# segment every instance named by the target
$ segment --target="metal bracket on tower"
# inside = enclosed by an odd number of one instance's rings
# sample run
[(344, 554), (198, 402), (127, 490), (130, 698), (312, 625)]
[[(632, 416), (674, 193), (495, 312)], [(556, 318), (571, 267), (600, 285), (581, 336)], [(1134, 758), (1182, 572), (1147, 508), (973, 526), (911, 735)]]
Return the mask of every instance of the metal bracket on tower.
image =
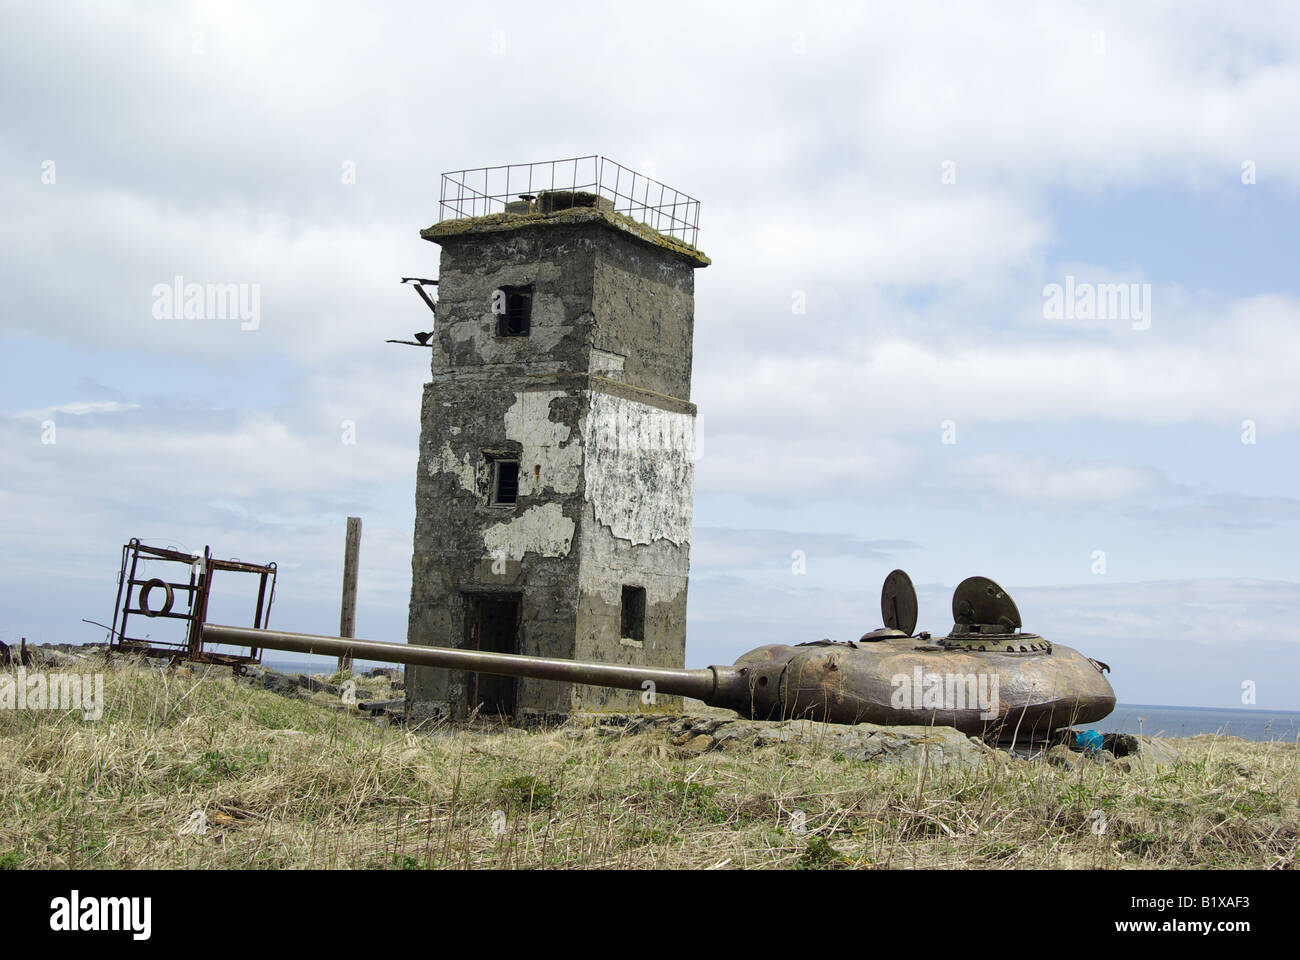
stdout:
[(436, 313), (434, 302), (424, 290), (424, 285), (438, 286), (439, 281), (421, 278), (405, 277), (401, 279), (401, 283), (406, 284), (410, 283), (414, 284), (414, 288), (419, 295), (424, 301), (431, 311)]
[[(435, 303), (424, 289), (424, 285), (437, 286), (439, 281), (424, 278), (402, 277), (401, 284), (413, 284), (416, 291), (432, 312), (436, 315)], [(433, 335), (432, 330), (425, 332), (417, 332), (413, 334), (415, 340), (401, 340), (391, 339), (385, 341), (388, 343), (394, 343), (432, 348), (431, 340)]]

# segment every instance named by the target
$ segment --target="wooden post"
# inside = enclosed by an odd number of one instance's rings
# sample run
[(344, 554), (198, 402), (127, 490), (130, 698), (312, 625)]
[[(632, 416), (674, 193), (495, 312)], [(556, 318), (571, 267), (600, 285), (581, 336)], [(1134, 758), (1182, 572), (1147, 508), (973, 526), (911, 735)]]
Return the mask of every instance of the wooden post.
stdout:
[[(361, 535), (361, 517), (347, 517), (342, 600), (339, 636), (350, 639), (355, 637), (355, 620), (358, 577), (359, 550)], [(345, 655), (338, 658), (338, 671), (351, 671), (353, 666), (351, 655)]]

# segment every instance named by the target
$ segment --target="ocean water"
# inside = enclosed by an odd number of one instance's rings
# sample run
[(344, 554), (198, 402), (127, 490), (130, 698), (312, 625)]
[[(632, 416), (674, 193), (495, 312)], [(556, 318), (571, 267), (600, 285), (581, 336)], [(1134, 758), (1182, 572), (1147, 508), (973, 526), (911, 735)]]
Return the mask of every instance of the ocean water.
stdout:
[(1206, 734), (1228, 735), (1254, 741), (1282, 741), (1295, 743), (1300, 735), (1300, 712), (1267, 710), (1258, 708), (1233, 709), (1166, 706), (1161, 705), (1119, 704), (1109, 716), (1095, 723), (1076, 726), (1076, 729), (1094, 729), (1100, 732), (1114, 732), (1178, 738)]

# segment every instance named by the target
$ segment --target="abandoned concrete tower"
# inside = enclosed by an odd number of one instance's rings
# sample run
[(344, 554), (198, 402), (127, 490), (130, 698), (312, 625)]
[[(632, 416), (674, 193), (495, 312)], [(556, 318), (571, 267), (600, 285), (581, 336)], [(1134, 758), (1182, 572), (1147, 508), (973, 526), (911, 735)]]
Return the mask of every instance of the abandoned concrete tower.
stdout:
[[(696, 248), (699, 202), (601, 157), (462, 171), (443, 175), (440, 220), (420, 235), (442, 246), (430, 381), (424, 388), (408, 642), (562, 658), (657, 666), (683, 666), (694, 463), (695, 407), (690, 401), (694, 270), (710, 263)], [(414, 716), (464, 717), (473, 710), (525, 720), (561, 717), (578, 711), (676, 709), (675, 698), (557, 682), (408, 667), (408, 700)]]

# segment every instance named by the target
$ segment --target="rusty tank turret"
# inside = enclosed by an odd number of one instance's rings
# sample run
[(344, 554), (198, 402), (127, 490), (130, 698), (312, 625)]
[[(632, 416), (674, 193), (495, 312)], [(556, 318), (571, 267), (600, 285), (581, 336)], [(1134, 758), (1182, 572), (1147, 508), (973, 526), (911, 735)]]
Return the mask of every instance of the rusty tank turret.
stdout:
[(990, 579), (972, 576), (957, 587), (952, 602), (954, 625), (949, 635), (936, 639), (924, 632), (914, 636), (918, 607), (912, 583), (903, 571), (893, 571), (885, 581), (881, 602), (884, 626), (854, 640), (765, 645), (741, 656), (733, 665), (690, 669), (641, 667), (313, 635), (210, 624), (202, 626), (206, 642), (586, 684), (686, 696), (759, 720), (801, 718), (838, 723), (949, 725), (969, 734), (1002, 739), (1041, 737), (1053, 729), (1100, 720), (1113, 711), (1116, 695), (1103, 673), (1110, 667), (1067, 647), (1021, 630), (1020, 614), (1010, 596)]

